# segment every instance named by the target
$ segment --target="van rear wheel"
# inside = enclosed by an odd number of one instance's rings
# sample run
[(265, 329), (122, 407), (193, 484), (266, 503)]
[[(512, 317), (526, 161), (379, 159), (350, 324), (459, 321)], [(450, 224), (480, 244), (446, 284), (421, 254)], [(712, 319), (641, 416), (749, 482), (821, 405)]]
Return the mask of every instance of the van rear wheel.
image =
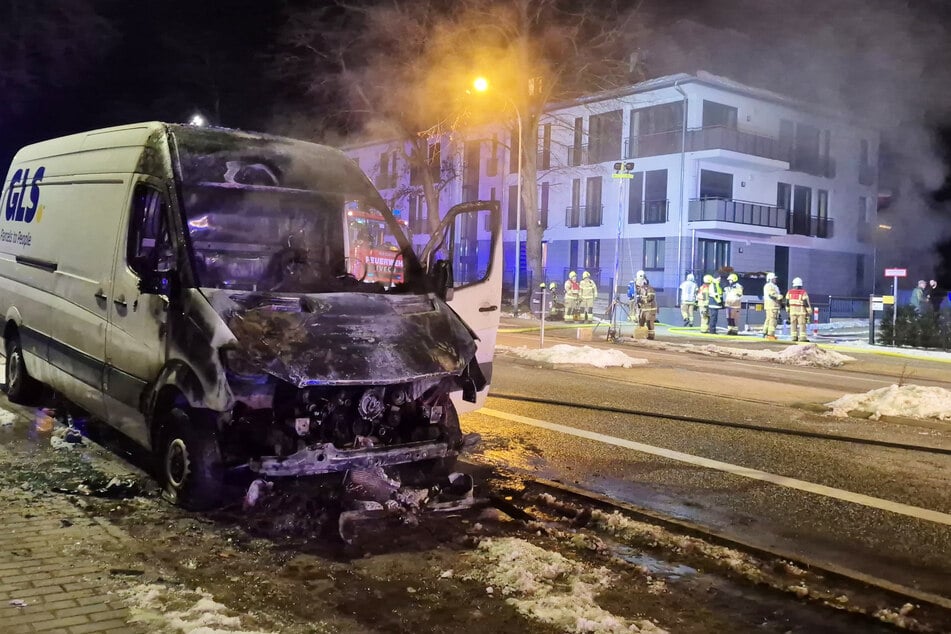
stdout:
[(224, 472), (217, 432), (213, 422), (194, 410), (175, 408), (168, 413), (164, 436), (161, 446), (160, 473), (164, 486), (163, 496), (172, 503), (191, 510), (204, 510), (219, 504), (222, 499)]
[(39, 395), (42, 385), (30, 376), (24, 363), (22, 347), (18, 333), (14, 332), (6, 340), (5, 350), (6, 354), (5, 366), (6, 376), (6, 392), (9, 400), (15, 403), (28, 404), (34, 401)]

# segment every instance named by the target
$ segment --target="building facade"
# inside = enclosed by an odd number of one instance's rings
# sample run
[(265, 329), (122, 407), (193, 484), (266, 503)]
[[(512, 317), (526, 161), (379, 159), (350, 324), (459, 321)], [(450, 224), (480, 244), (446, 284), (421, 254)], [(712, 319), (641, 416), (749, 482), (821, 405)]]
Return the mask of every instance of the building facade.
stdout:
[[(812, 295), (868, 296), (875, 258), (872, 240), (876, 219), (879, 132), (850, 121), (846, 115), (706, 73), (663, 77), (568, 103), (550, 105), (540, 122), (537, 153), (540, 220), (544, 225), (543, 262), (547, 280), (563, 281), (570, 270), (588, 270), (606, 295), (618, 269), (617, 287), (623, 287), (642, 269), (659, 291), (661, 305), (673, 305), (678, 284), (688, 272), (702, 275), (728, 265), (752, 283), (752, 294), (767, 271), (776, 272), (784, 289), (793, 277), (801, 277)], [(503, 210), (506, 281), (511, 286), (515, 270), (517, 164), (513, 128), (500, 125), (494, 129), (467, 130), (434, 142), (432, 150), (446, 166), (440, 213), (456, 202), (480, 199), (500, 199)], [(383, 142), (345, 148), (416, 230), (425, 234), (425, 206), (408, 169), (401, 169), (398, 147)], [(530, 279), (521, 248), (519, 285), (526, 289), (539, 281)], [(486, 238), (481, 228), (472, 228), (473, 249)], [(624, 177), (616, 177), (617, 162), (631, 166)]]

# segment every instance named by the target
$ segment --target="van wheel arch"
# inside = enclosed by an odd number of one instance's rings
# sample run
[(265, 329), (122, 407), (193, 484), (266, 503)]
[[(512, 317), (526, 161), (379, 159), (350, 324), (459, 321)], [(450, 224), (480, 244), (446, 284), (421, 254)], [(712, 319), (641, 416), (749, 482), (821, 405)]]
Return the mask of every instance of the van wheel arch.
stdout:
[(5, 391), (10, 401), (15, 403), (30, 404), (38, 397), (42, 389), (42, 384), (31, 376), (27, 370), (23, 355), (21, 341), (17, 324), (11, 320), (7, 322), (4, 332), (4, 345), (6, 378)]

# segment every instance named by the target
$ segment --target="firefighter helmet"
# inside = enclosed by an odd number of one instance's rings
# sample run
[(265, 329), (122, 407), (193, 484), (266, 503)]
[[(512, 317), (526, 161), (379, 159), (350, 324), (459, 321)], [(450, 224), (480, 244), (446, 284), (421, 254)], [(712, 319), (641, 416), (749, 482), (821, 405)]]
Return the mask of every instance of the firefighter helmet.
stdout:
[(691, 273), (689, 273), (686, 278), (687, 280), (688, 281), (693, 282), (695, 279), (694, 275)]
[(727, 279), (728, 279), (729, 282), (734, 283), (738, 282), (738, 275), (734, 273), (730, 273)]
[(776, 281), (777, 277), (775, 273), (771, 272), (770, 272), (766, 274), (766, 279), (768, 282), (771, 281)]
[(639, 278), (644, 278), (645, 276), (645, 272), (642, 270), (638, 270), (636, 274), (636, 277)]
[(575, 271), (571, 271), (569, 274), (569, 279), (576, 279), (577, 277), (577, 275)]
[(792, 285), (795, 287), (802, 287), (803, 285), (802, 279), (798, 277), (797, 277), (792, 280)]
[(588, 279), (591, 277), (589, 272), (588, 271), (584, 271), (582, 275), (582, 279)]
[(546, 284), (543, 282), (539, 284), (539, 288), (544, 289), (546, 288)]
[(707, 284), (709, 284), (713, 282), (713, 276), (709, 274), (705, 274), (703, 278), (703, 282)]

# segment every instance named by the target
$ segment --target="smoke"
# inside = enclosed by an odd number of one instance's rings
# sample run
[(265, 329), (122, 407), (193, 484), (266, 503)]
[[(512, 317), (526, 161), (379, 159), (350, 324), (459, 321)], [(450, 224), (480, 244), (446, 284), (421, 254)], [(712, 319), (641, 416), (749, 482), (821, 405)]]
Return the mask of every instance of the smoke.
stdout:
[[(696, 3), (665, 3), (654, 10), (655, 31), (647, 47), (646, 63), (652, 75), (702, 69), (814, 103), (831, 106), (857, 122), (880, 130), (885, 148), (880, 165), (880, 189), (890, 194), (890, 203), (880, 218), (894, 228), (880, 242), (895, 246), (889, 264), (910, 266), (922, 276), (931, 275), (937, 260), (936, 245), (951, 234), (951, 207), (935, 202), (934, 194), (945, 182), (948, 170), (937, 129), (951, 120), (951, 69), (947, 53), (949, 8), (937, 0), (919, 0), (913, 3), (870, 0), (722, 0), (698, 7)], [(841, 213), (852, 213), (851, 201), (845, 201)], [(859, 160), (840, 152), (837, 161)]]

